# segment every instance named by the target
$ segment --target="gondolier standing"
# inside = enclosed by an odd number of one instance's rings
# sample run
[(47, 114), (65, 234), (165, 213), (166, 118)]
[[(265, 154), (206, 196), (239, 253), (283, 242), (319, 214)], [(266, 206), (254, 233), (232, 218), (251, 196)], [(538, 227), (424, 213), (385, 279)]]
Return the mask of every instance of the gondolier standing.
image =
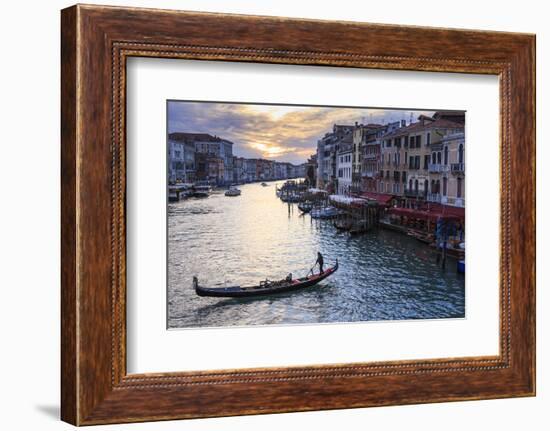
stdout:
[(317, 255), (317, 261), (316, 259), (315, 265), (319, 264), (320, 272), (321, 275), (323, 273), (323, 269), (324, 261), (323, 256), (319, 251)]

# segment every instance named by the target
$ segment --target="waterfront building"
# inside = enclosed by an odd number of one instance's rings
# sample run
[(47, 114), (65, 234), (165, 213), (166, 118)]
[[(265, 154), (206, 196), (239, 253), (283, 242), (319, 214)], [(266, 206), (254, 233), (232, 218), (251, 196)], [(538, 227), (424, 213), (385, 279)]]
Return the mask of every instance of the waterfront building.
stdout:
[[(440, 116), (436, 119), (425, 115), (419, 115), (418, 121), (407, 126), (403, 125), (398, 129), (381, 137), (380, 177), (379, 192), (388, 193), (409, 198), (428, 200), (431, 191), (430, 184), (430, 166), (432, 159), (432, 150), (433, 146), (440, 143), (443, 137), (449, 134), (463, 131), (464, 125), (454, 122)], [(434, 182), (434, 192), (438, 192), (437, 182)], [(438, 160), (436, 155), (436, 165)]]
[(317, 181), (317, 154), (312, 154), (305, 165), (305, 169), (304, 176), (308, 181), (308, 182), (311, 187), (316, 187)]
[(244, 159), (244, 168), (245, 182), (252, 182), (257, 181), (258, 177), (257, 176), (257, 159)]
[(168, 135), (168, 173), (170, 182), (193, 182), (195, 179), (195, 151), (194, 142), (187, 137), (186, 134), (178, 133), (172, 133)]
[[(337, 190), (337, 153), (341, 142), (345, 139), (352, 143), (354, 126), (350, 125), (342, 125), (334, 124), (332, 132), (327, 134), (318, 141), (318, 162), (317, 187), (329, 190)], [(322, 152), (319, 151), (322, 147)]]
[(216, 179), (217, 184), (223, 185), (224, 184), (230, 184), (233, 180), (233, 153), (232, 149), (233, 143), (227, 140), (207, 134), (189, 134), (194, 135), (195, 149), (197, 153), (205, 153), (209, 155), (223, 160), (223, 169), (217, 171), (219, 172), (223, 172), (220, 177)]
[(353, 153), (353, 137), (348, 135), (340, 141), (336, 154), (337, 164), (337, 179), (336, 186), (337, 194), (343, 195), (351, 192), (352, 181)]
[[(378, 165), (379, 145), (376, 141), (376, 137), (382, 134), (386, 127), (379, 124), (369, 124), (365, 125), (356, 123), (353, 133), (352, 177), (352, 182), (351, 189), (353, 193), (358, 193), (373, 188), (366, 185), (364, 180), (367, 172), (369, 180), (374, 180), (378, 172)], [(375, 187), (372, 191), (376, 191)]]
[(409, 170), (413, 171), (420, 167), (420, 156), (416, 154), (412, 155), (412, 161), (409, 167), (409, 163), (409, 146), (412, 150), (416, 150), (419, 141), (414, 135), (413, 142), (409, 143), (409, 134), (413, 129), (413, 124), (407, 126), (405, 119), (398, 123), (399, 127), (395, 127), (395, 123), (392, 123), (392, 127), (388, 128), (388, 132), (379, 138), (380, 148), (380, 155), (379, 192), (400, 196), (405, 194), (407, 178), (409, 174)]
[(168, 145), (168, 155), (169, 161), (168, 166), (169, 174), (169, 180), (172, 184), (177, 181), (184, 182), (185, 174), (184, 143), (173, 139), (169, 138)]
[(233, 156), (233, 182), (236, 183), (242, 183), (246, 182), (246, 168), (245, 159), (242, 157)]
[(431, 144), (431, 162), (429, 166), (430, 178), (430, 191), (427, 201), (434, 202), (460, 207), (465, 207), (465, 141), (464, 132), (459, 132), (446, 135), (442, 137), (441, 141), (437, 142)]
[(275, 179), (285, 179), (287, 174), (287, 170), (285, 165), (283, 164), (285, 163), (277, 162), (275, 164)]
[(316, 187), (323, 190), (328, 182), (327, 159), (325, 155), (325, 144), (329, 139), (330, 133), (326, 133), (325, 136), (318, 140), (317, 145), (317, 164), (316, 183)]

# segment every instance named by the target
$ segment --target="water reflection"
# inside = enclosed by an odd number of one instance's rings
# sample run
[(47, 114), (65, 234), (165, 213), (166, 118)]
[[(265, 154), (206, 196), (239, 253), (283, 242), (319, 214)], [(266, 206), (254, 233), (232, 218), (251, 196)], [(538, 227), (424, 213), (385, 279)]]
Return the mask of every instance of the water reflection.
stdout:
[[(302, 215), (295, 205), (283, 204), (275, 195), (275, 182), (268, 187), (252, 184), (241, 186), (242, 196), (228, 197), (216, 192), (207, 199), (194, 199), (168, 204), (168, 233), (169, 264), (168, 279), (168, 324), (170, 328), (368, 321), (384, 320), (464, 317), (464, 277), (455, 271), (455, 261), (449, 260), (446, 271), (438, 267), (429, 247), (401, 234), (382, 230), (355, 237), (337, 231), (329, 221), (314, 221), (307, 215)], [(315, 287), (291, 293), (260, 298), (233, 299), (198, 297), (192, 287), (192, 277), (196, 275), (203, 286), (254, 285), (265, 278), (281, 279), (291, 272), (295, 276), (305, 275), (314, 263), (319, 250), (325, 257), (325, 266), (331, 265), (337, 257), (340, 263), (339, 271)]]

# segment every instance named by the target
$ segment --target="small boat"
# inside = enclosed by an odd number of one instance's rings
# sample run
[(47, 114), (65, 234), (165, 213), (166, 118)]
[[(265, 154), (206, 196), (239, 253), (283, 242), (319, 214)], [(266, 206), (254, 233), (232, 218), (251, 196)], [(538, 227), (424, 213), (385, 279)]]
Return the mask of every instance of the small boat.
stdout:
[(322, 208), (316, 208), (311, 210), (310, 214), (312, 218), (321, 219), (328, 219), (333, 218), (339, 215), (341, 212), (337, 209), (333, 207), (326, 207)]
[(352, 236), (359, 235), (368, 231), (366, 220), (360, 220), (352, 225), (349, 230), (349, 234)]
[(435, 236), (431, 233), (427, 233), (419, 231), (413, 229), (409, 229), (407, 232), (407, 236), (408, 235), (423, 243), (427, 244), (431, 244), (435, 240)]
[(261, 186), (266, 187), (268, 186), (268, 184), (264, 182), (263, 183), (262, 181)]
[(178, 202), (180, 199), (180, 195), (179, 191), (169, 191), (168, 198), (169, 202)]
[(177, 202), (190, 196), (189, 195), (191, 184), (177, 184), (169, 185), (168, 192), (168, 198), (169, 202)]
[(241, 190), (235, 187), (231, 187), (225, 192), (225, 196), (230, 196), (230, 197), (234, 196), (238, 196), (241, 195)]
[(313, 203), (309, 201), (305, 201), (298, 204), (298, 208), (302, 213), (306, 213), (310, 212), (313, 208)]
[(208, 197), (212, 188), (208, 185), (197, 185), (194, 187), (194, 191), (193, 195), (194, 197), (203, 198)]
[(329, 276), (338, 270), (338, 261), (337, 259), (335, 265), (327, 269), (322, 274), (313, 274), (297, 279), (292, 279), (291, 275), (283, 280), (276, 281), (266, 280), (261, 282), (256, 286), (244, 287), (238, 286), (214, 288), (203, 287), (199, 285), (197, 277), (193, 277), (193, 286), (197, 295), (209, 297), (247, 297), (268, 295), (289, 292), (304, 288), (310, 287), (315, 285)]
[(349, 220), (338, 220), (334, 221), (334, 227), (338, 230), (350, 230), (352, 227), (352, 222)]

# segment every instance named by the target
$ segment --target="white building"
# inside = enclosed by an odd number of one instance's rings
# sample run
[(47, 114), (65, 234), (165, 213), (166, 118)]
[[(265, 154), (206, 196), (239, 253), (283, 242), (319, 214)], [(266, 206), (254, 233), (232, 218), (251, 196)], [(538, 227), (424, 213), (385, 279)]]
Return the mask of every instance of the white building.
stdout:
[(194, 181), (195, 171), (195, 148), (193, 143), (188, 140), (183, 134), (173, 133), (168, 136), (168, 173), (170, 182), (180, 181), (183, 182), (190, 182)]
[(175, 140), (169, 138), (168, 145), (168, 159), (169, 181), (174, 182), (178, 180), (183, 181), (185, 177), (185, 162), (184, 143), (179, 141)]
[(353, 167), (352, 158), (352, 145), (342, 145), (339, 150), (337, 154), (337, 193), (340, 195), (345, 195), (350, 193), (352, 182), (352, 165)]

